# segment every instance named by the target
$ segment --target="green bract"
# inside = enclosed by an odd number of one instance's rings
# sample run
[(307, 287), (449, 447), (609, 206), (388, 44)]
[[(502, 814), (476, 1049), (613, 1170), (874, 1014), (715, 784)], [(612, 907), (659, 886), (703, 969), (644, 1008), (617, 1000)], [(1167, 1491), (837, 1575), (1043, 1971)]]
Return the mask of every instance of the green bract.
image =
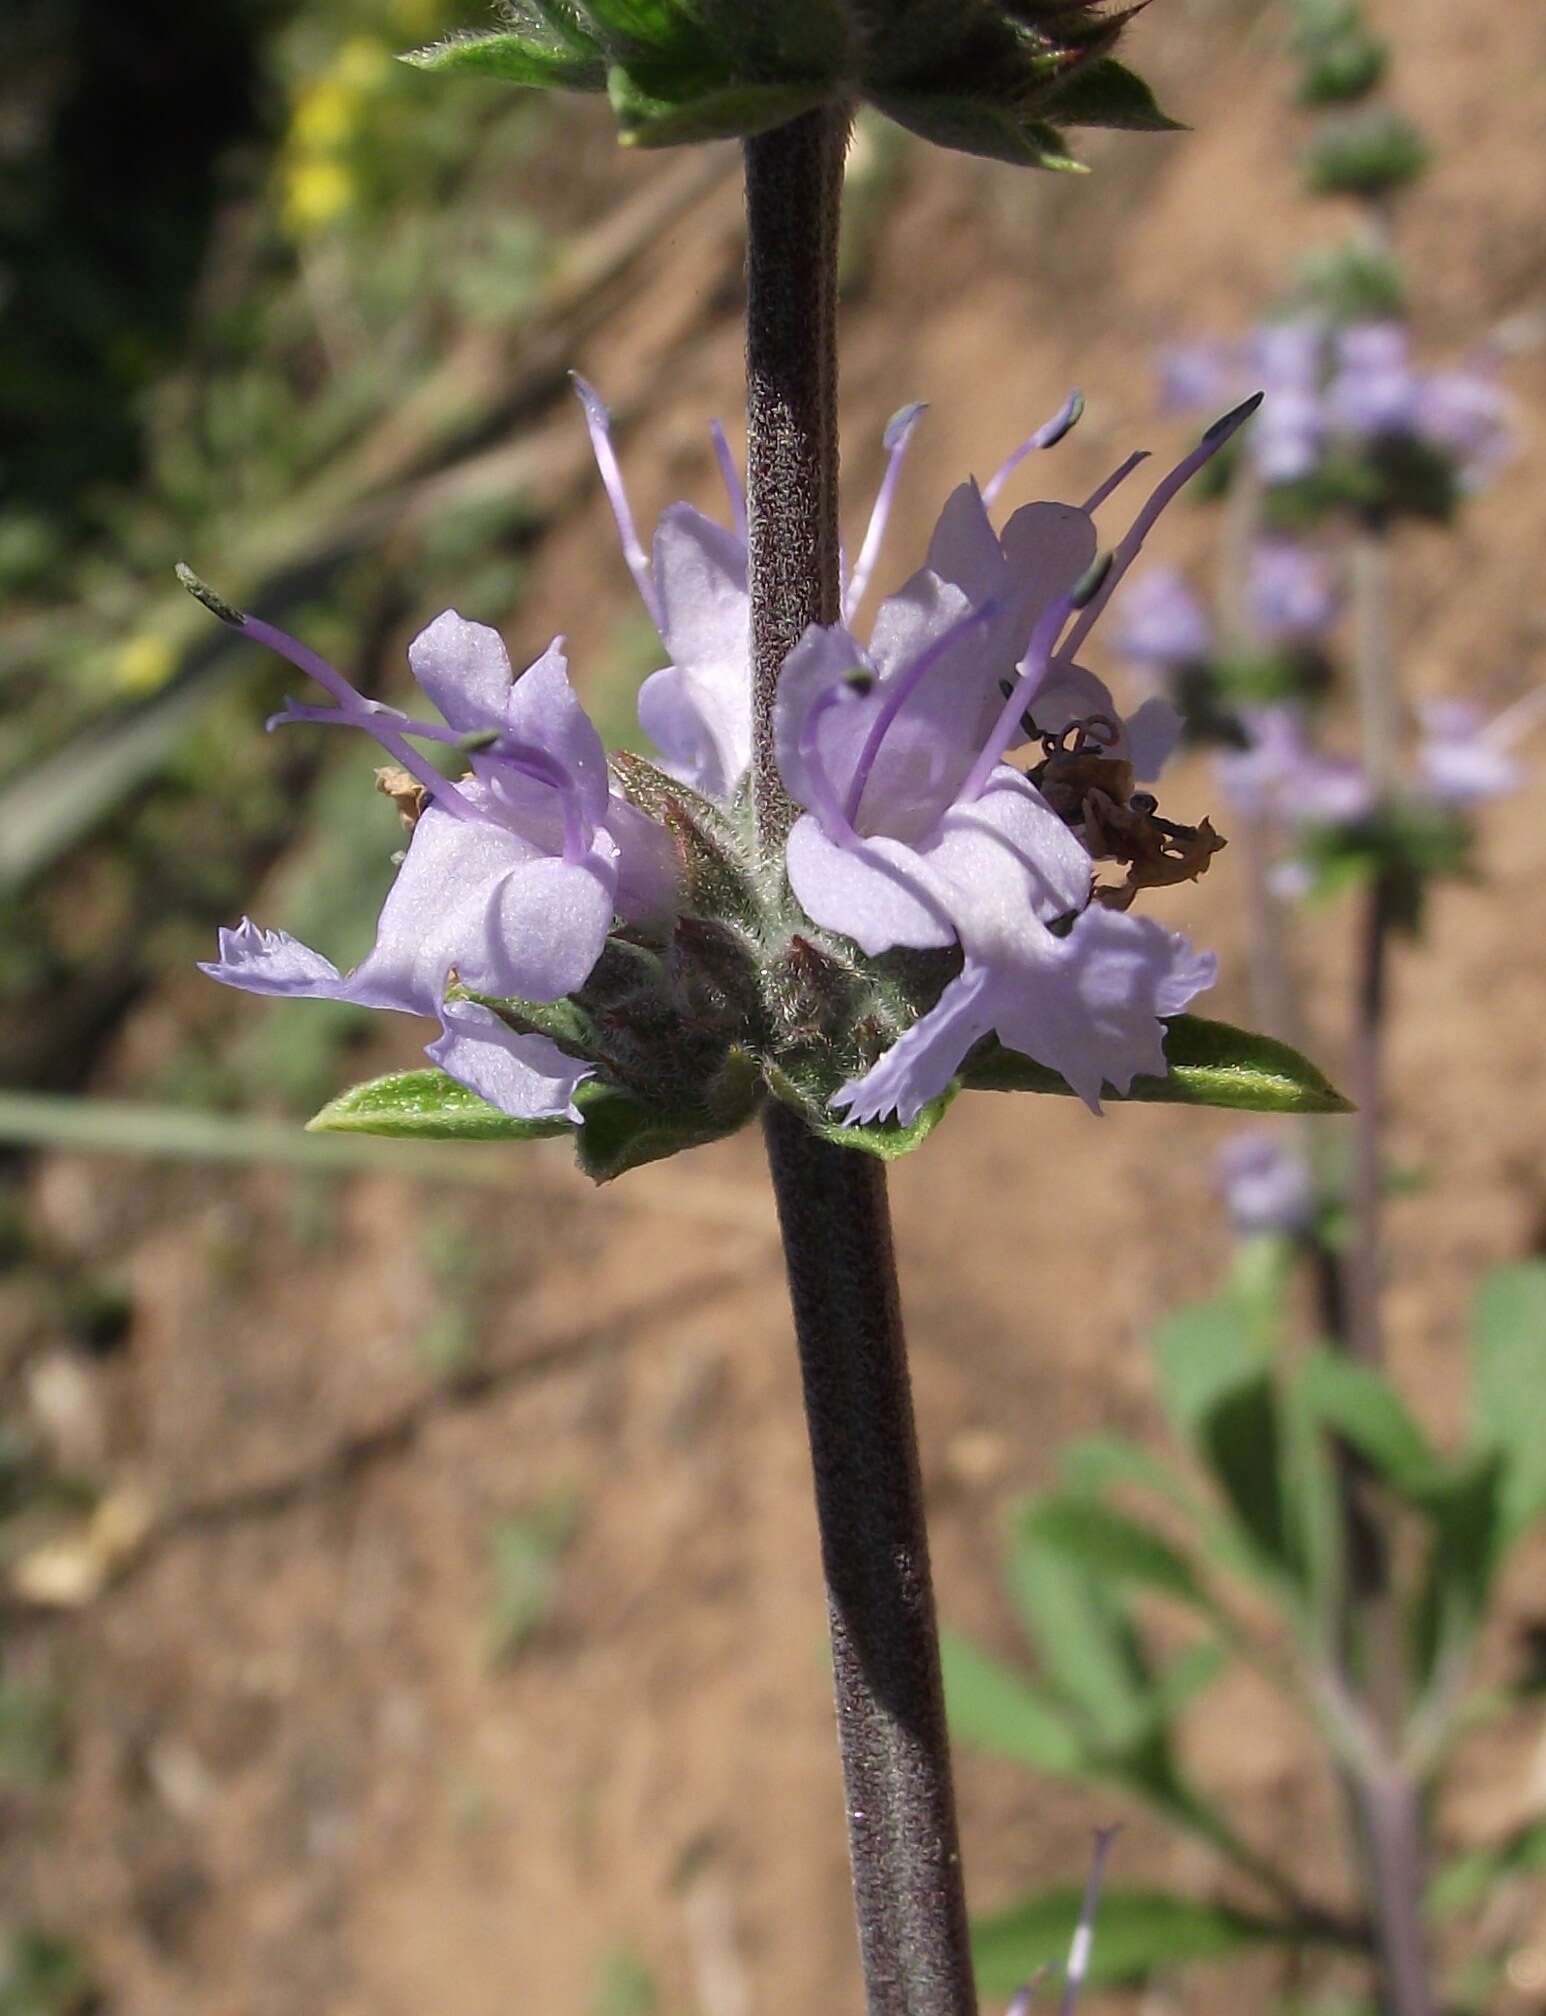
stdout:
[[(765, 1062), (760, 1075), (751, 1060), (718, 1111), (690, 1100), (644, 1099), (593, 1078), (580, 1086), (575, 1097), (582, 1122), (520, 1120), (500, 1112), (438, 1070), (416, 1069), (357, 1085), (330, 1102), (309, 1124), (312, 1131), (460, 1141), (518, 1141), (572, 1134), (581, 1167), (598, 1182), (735, 1131), (749, 1120), (766, 1095), (793, 1106), (822, 1137), (889, 1161), (913, 1150), (932, 1132), (958, 1088), (1069, 1094), (1057, 1075), (991, 1042), (981, 1047), (948, 1095), (926, 1107), (908, 1127), (891, 1122), (846, 1126), (826, 1105), (830, 1079)], [(1172, 1067), (1166, 1078), (1137, 1078), (1124, 1103), (1178, 1103), (1271, 1113), (1321, 1114), (1348, 1111), (1346, 1103), (1316, 1068), (1281, 1042), (1201, 1018), (1181, 1015), (1168, 1021), (1167, 1051)]]
[(514, 0), (498, 30), (452, 38), (406, 58), (422, 69), (490, 77), (522, 86), (608, 92), (626, 145), (659, 146), (757, 134), (821, 106), (867, 102), (895, 122), (942, 146), (1031, 166), (1072, 169), (1060, 126), (1102, 126), (1157, 131), (1174, 129), (1143, 82), (1110, 54), (1135, 6), (1107, 10), (1089, 0), (745, 0)]

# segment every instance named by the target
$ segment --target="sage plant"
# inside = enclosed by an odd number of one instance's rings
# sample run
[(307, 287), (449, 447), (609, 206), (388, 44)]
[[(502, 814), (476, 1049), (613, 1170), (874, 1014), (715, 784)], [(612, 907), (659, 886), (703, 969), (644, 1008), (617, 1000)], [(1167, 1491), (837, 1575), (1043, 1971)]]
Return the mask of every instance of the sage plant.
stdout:
[[(408, 660), (433, 717), (371, 701), (309, 648), (185, 576), (215, 615), (289, 660), (324, 697), (292, 700), (272, 723), (361, 729), (389, 760), (376, 774), (409, 834), (368, 956), (345, 975), (322, 953), (246, 921), (223, 935), (210, 975), (249, 992), (342, 999), (438, 1023), (425, 1069), (346, 1092), (313, 1125), (506, 1141), (568, 1131), (598, 1180), (761, 1120), (785, 1245), (815, 1474), (863, 1972), (875, 2016), (967, 2016), (975, 2007), (921, 1485), (882, 1165), (923, 1142), (957, 1094), (972, 1088), (1163, 1100), (1310, 1113), (1343, 1103), (1287, 1046), (1188, 1016), (1216, 962), (1142, 912), (1143, 891), (1202, 874), (1221, 836), (1163, 818), (1153, 783), (1180, 736), (1181, 713), (1160, 694), (1125, 705), (1078, 658), (1171, 499), (1229, 448), (1260, 402), (1248, 391), (1107, 534), (1142, 456), (1130, 455), (1088, 499), (997, 508), (1008, 483), (1056, 449), (1083, 407), (1071, 396), (981, 484), (968, 475), (944, 501), (925, 555), (861, 623), (918, 407), (887, 430), (889, 466), (852, 571), (844, 574), (837, 526), (837, 233), (844, 146), (859, 101), (936, 141), (1032, 167), (1068, 166), (1062, 124), (1168, 127), (1143, 84), (1111, 54), (1128, 16), (1071, 0), (773, 0), (527, 0), (497, 33), (458, 39), (417, 58), (427, 70), (610, 93), (625, 140), (645, 147), (739, 135), (746, 146), (748, 463), (744, 487), (722, 431), (712, 434), (727, 493), (721, 519), (673, 505), (644, 543), (600, 394), (575, 386), (627, 563), (664, 660), (639, 691), (639, 718), (655, 757), (606, 752), (571, 684), (561, 639), (517, 672), (493, 630), (447, 610), (414, 639)], [(1090, 1901), (1064, 1999), (1069, 2007), (1088, 1954)]]

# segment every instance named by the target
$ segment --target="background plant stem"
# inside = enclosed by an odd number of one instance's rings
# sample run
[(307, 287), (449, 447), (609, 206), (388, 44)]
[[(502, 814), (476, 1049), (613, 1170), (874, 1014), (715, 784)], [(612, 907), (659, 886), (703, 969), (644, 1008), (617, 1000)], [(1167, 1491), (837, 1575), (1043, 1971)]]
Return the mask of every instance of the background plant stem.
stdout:
[[(882, 1165), (817, 1139), (794, 1110), (770, 1104), (765, 1127), (791, 1292), (812, 1453), (862, 1965), (870, 2016), (973, 2016), (976, 2011), (914, 1420)], [(771, 871), (793, 816), (775, 764), (771, 716), (779, 669), (808, 622), (837, 620), (839, 602), (836, 387), (836, 254), (845, 118), (817, 112), (747, 143), (748, 271), (748, 498), (754, 682), (753, 799), (759, 843)]]

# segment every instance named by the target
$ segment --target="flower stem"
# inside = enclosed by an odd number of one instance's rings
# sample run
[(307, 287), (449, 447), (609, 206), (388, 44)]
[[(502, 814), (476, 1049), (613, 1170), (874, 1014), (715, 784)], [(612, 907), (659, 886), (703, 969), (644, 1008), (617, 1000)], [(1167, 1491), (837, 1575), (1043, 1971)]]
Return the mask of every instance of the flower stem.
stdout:
[(891, 1242), (884, 1168), (868, 1157), (821, 1142), (794, 1111), (774, 1104), (767, 1115), (766, 1132), (793, 1302), (815, 1478), (859, 1937), (869, 2016), (976, 2016), (915, 1426)]
[(773, 708), (779, 667), (810, 623), (836, 623), (840, 614), (836, 385), (837, 244), (847, 114), (820, 110), (745, 143), (748, 238), (747, 352), (749, 581), (752, 617), (753, 697), (753, 801), (760, 849), (767, 860), (779, 855), (793, 818), (774, 755)]
[[(775, 1103), (767, 1111), (766, 1134), (789, 1279), (812, 1453), (860, 1946), (869, 2016), (976, 2016), (914, 1417), (882, 1165), (818, 1139), (795, 1111)], [(770, 867), (780, 854), (793, 814), (776, 765), (772, 712), (780, 666), (808, 624), (839, 619), (836, 384), (836, 250), (845, 117), (821, 111), (748, 141), (748, 507), (754, 684), (753, 799), (759, 847)]]

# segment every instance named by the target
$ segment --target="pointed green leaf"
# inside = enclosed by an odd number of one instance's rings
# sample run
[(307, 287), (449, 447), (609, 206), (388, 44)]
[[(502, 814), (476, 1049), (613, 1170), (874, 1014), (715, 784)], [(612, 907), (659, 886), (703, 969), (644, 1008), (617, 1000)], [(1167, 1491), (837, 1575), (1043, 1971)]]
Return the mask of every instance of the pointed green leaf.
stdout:
[(1501, 1523), (1505, 1544), (1515, 1539), (1546, 1510), (1546, 1355), (1546, 1262), (1534, 1260), (1494, 1270), (1482, 1284), (1473, 1319), (1473, 1447), (1498, 1453), (1504, 1465), (1499, 1485)]
[(906, 129), (935, 144), (958, 151), (1024, 166), (1081, 174), (1089, 171), (1069, 153), (1057, 128), (1040, 121), (1022, 121), (1003, 105), (974, 96), (887, 87), (871, 95), (876, 109)]
[[(1165, 1077), (1137, 1077), (1125, 1096), (1108, 1091), (1104, 1096), (1116, 1103), (1176, 1103), (1247, 1111), (1293, 1114), (1343, 1113), (1352, 1109), (1317, 1068), (1286, 1044), (1224, 1023), (1187, 1015), (1167, 1020), (1166, 1055), (1170, 1068)], [(1062, 1077), (992, 1040), (974, 1052), (961, 1077), (966, 1089), (1039, 1092), (1073, 1096)]]
[(1268, 1359), (1234, 1302), (1223, 1301), (1197, 1305), (1170, 1318), (1154, 1340), (1162, 1394), (1177, 1430), (1193, 1444), (1207, 1463), (1250, 1549), (1255, 1568), (1299, 1576), (1300, 1564), (1284, 1492), (1282, 1427)]
[(307, 1124), (307, 1132), (368, 1134), (410, 1139), (461, 1141), (516, 1141), (558, 1136), (573, 1130), (562, 1120), (525, 1121), (501, 1112), (440, 1070), (427, 1068), (388, 1075), (354, 1086), (331, 1101)]
[(1307, 1357), (1297, 1376), (1306, 1401), (1316, 1416), (1358, 1451), (1392, 1489), (1418, 1502), (1428, 1502), (1447, 1491), (1454, 1480), (1454, 1470), (1438, 1456), (1390, 1383), (1377, 1371), (1322, 1350)]
[(1115, 59), (1107, 58), (1077, 68), (1057, 90), (1049, 108), (1052, 116), (1062, 124), (1142, 131), (1182, 131), (1186, 128), (1163, 113), (1144, 80)]
[(587, 51), (536, 31), (460, 35), (404, 55), (402, 60), (417, 68), (439, 74), (484, 77), (524, 87), (600, 91), (606, 84), (606, 66), (598, 44)]
[(941, 1644), (947, 1714), (955, 1736), (966, 1743), (1043, 1772), (1060, 1775), (1078, 1774), (1084, 1761), (1084, 1748), (1068, 1716), (1052, 1699), (962, 1637), (945, 1632)]
[(1093, 1498), (1055, 1496), (1041, 1500), (1026, 1515), (1022, 1530), (1026, 1535), (1051, 1548), (1090, 1577), (1145, 1587), (1209, 1612), (1213, 1605), (1192, 1563), (1168, 1541), (1136, 1520)]
[[(1303, 1939), (1300, 1928), (1280, 1926), (1221, 1905), (1164, 1892), (1108, 1887), (1102, 1894), (1095, 1926), (1088, 1978), (1095, 1983), (1114, 1984), (1136, 1981), (1155, 1971), (1197, 1961), (1224, 1959), (1265, 1941)], [(1083, 1894), (1076, 1888), (1043, 1891), (1004, 1911), (977, 1920), (973, 1930), (973, 1950), (982, 1989), (994, 1997), (1011, 1996), (1042, 1968), (1063, 1966), (1080, 1913)]]

